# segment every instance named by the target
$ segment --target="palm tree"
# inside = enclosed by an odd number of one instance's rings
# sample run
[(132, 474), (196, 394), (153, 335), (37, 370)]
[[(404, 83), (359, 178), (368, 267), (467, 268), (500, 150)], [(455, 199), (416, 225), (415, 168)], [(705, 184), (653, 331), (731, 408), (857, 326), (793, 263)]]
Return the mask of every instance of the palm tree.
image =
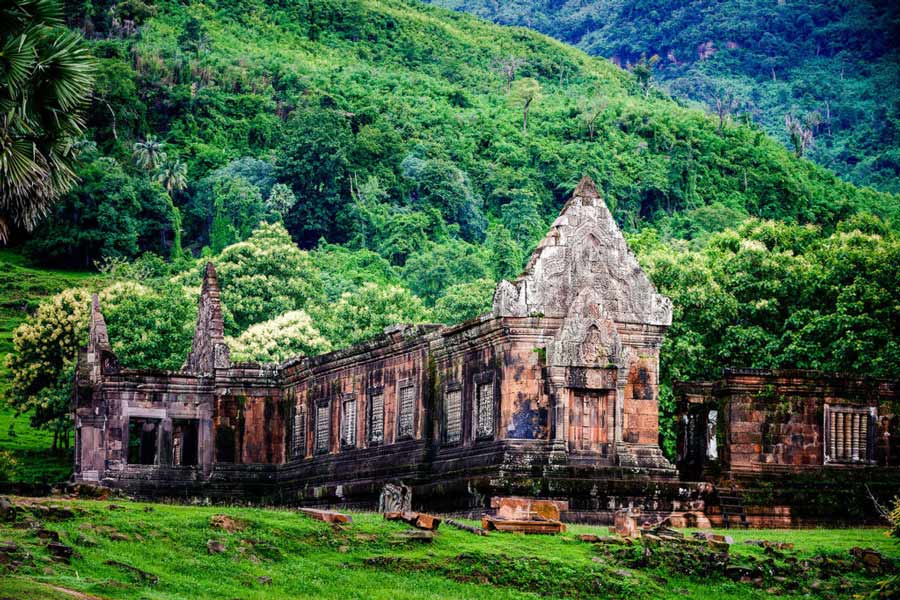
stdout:
[(182, 218), (180, 210), (175, 204), (173, 195), (187, 188), (187, 165), (178, 159), (167, 162), (160, 167), (156, 175), (156, 180), (166, 189), (169, 199), (169, 204), (172, 215), (173, 243), (171, 250), (171, 255), (174, 260), (182, 257), (182, 245), (181, 234)]
[(161, 166), (156, 176), (157, 181), (162, 184), (171, 197), (176, 192), (184, 190), (187, 186), (187, 165), (178, 159), (169, 161)]
[(158, 141), (152, 136), (148, 136), (144, 142), (136, 142), (133, 146), (133, 156), (137, 165), (142, 168), (148, 171), (154, 171), (166, 160), (167, 156), (164, 150), (165, 142)]
[(84, 110), (90, 98), (95, 64), (78, 34), (65, 29), (60, 5), (54, 0), (0, 0), (0, 242), (6, 242), (11, 227), (18, 226), (29, 230), (48, 212), (54, 201), (74, 184), (76, 177), (72, 164), (75, 154), (73, 143), (85, 129)]

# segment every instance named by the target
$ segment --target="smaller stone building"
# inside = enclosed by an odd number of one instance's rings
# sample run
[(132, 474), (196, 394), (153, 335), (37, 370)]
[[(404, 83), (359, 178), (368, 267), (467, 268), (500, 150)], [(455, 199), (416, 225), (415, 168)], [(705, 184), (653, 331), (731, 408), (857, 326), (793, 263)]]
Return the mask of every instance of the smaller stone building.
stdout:
[(741, 488), (762, 521), (771, 525), (800, 524), (805, 520), (867, 518), (875, 514), (871, 494), (886, 501), (900, 489), (900, 452), (897, 409), (899, 385), (897, 381), (815, 371), (742, 369), (726, 369), (722, 380), (676, 384), (675, 392), (678, 405), (678, 469), (683, 480), (704, 481)]

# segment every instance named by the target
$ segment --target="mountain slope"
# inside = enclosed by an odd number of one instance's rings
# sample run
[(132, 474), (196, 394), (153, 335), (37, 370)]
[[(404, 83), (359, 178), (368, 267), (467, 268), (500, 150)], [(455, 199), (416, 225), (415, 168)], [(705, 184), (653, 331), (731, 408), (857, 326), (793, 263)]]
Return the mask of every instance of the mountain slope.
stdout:
[[(530, 31), (498, 27), (467, 16), (400, 0), (285, 2), (278, 5), (250, 0), (202, 4), (160, 3), (142, 15), (130, 14), (138, 26), (128, 29), (95, 5), (92, 19), (73, 11), (70, 23), (91, 34), (103, 67), (90, 121), (100, 152), (129, 164), (132, 142), (154, 135), (166, 141), (169, 155), (185, 159), (192, 184), (232, 160), (248, 155), (274, 161), (278, 180), (291, 185), (300, 200), (286, 220), (295, 238), (310, 246), (321, 236), (341, 243), (367, 234), (352, 231), (361, 219), (351, 205), (369, 189), (377, 209), (402, 210), (422, 220), (427, 234), (482, 241), (486, 223), (499, 220), (508, 204), (509, 221), (519, 221), (523, 211), (534, 211), (545, 220), (532, 228), (541, 231), (579, 177), (587, 173), (597, 181), (621, 222), (628, 226), (709, 205), (720, 208), (731, 220), (747, 213), (772, 218), (829, 223), (862, 207), (887, 215), (896, 209), (896, 197), (850, 186), (812, 163), (798, 158), (755, 128), (731, 124), (722, 128), (708, 115), (678, 106), (617, 67)], [(186, 214), (187, 235), (202, 240), (196, 184), (177, 198)], [(523, 129), (523, 82), (539, 81), (540, 94), (530, 105), (527, 134)], [(508, 93), (504, 69), (516, 56), (525, 58)], [(113, 7), (134, 12), (132, 3)]]
[(880, 0), (857, 2), (834, 0), (767, 2), (754, 1), (674, 0), (659, 2), (612, 0), (528, 1), (496, 2), (485, 0), (431, 0), (436, 5), (467, 11), (503, 24), (528, 26), (565, 41), (595, 55), (608, 57), (623, 65), (636, 62), (643, 56), (659, 55), (654, 74), (673, 95), (705, 104), (715, 113), (718, 103), (734, 113), (745, 113), (788, 146), (792, 143), (785, 121), (786, 115), (809, 122), (816, 141), (808, 156), (852, 182), (900, 192), (900, 11), (896, 2)]

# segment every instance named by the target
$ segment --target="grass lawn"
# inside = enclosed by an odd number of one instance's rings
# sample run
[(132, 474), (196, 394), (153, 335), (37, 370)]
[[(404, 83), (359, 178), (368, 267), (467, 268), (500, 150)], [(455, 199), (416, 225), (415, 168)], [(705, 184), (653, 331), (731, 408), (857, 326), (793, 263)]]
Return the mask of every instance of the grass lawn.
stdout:
[[(732, 562), (830, 564), (834, 574), (821, 580), (820, 590), (801, 596), (813, 579), (803, 575), (786, 580), (768, 575), (758, 584), (731, 581), (719, 571), (699, 574), (690, 559), (662, 565), (634, 563), (646, 553), (640, 544), (631, 547), (581, 542), (576, 536), (582, 533), (605, 533), (605, 527), (573, 526), (561, 536), (526, 536), (500, 532), (481, 537), (442, 525), (433, 544), (394, 539), (394, 535), (410, 528), (372, 513), (353, 513), (353, 524), (335, 527), (286, 510), (148, 504), (113, 500), (119, 508), (109, 509), (110, 501), (40, 501), (73, 508), (76, 516), (57, 521), (43, 516), (44, 527), (58, 533), (61, 542), (76, 549), (70, 565), (54, 560), (21, 509), (16, 523), (0, 523), (0, 542), (12, 541), (34, 558), (0, 579), (0, 597), (45, 599), (70, 597), (64, 590), (77, 591), (91, 598), (242, 598), (426, 599), (601, 598), (765, 598), (773, 596), (840, 598), (872, 589), (884, 575), (867, 576), (847, 553), (854, 546), (874, 548), (896, 561), (900, 558), (900, 545), (877, 529), (807, 530), (758, 530), (731, 532), (736, 542), (731, 548)], [(775, 559), (762, 548), (741, 543), (747, 538), (795, 543), (795, 549)], [(242, 522), (244, 529), (230, 533), (210, 526), (210, 516), (223, 513)], [(224, 552), (212, 555), (206, 546), (211, 539), (224, 543)], [(121, 565), (133, 566), (159, 578), (157, 584)], [(650, 549), (652, 557), (664, 553), (665, 545)], [(711, 556), (702, 543), (692, 547)]]
[(80, 286), (95, 286), (101, 277), (97, 273), (41, 269), (30, 266), (22, 255), (14, 250), (0, 248), (0, 451), (10, 452), (16, 462), (13, 480), (29, 483), (45, 482), (52, 483), (66, 480), (71, 473), (72, 457), (71, 452), (51, 452), (52, 435), (48, 432), (35, 430), (30, 427), (28, 415), (16, 416), (13, 410), (6, 405), (5, 394), (11, 375), (6, 366), (6, 356), (12, 349), (12, 331), (35, 310), (42, 299), (69, 287)]

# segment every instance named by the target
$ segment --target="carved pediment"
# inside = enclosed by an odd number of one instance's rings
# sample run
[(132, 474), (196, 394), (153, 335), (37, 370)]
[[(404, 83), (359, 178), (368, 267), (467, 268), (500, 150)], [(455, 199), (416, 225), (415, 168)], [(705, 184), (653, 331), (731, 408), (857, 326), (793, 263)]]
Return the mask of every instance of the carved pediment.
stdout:
[(569, 307), (584, 290), (591, 289), (600, 293), (599, 303), (613, 321), (667, 326), (671, 324), (671, 301), (658, 293), (650, 280), (641, 268), (593, 183), (585, 177), (576, 189), (574, 194), (532, 256), (523, 275), (513, 282), (501, 282), (495, 293), (494, 313), (499, 316), (543, 315), (561, 317), (569, 314)]
[(615, 324), (601, 304), (601, 296), (597, 290), (585, 289), (574, 301), (555, 340), (549, 347), (548, 359), (552, 365), (603, 368), (620, 363), (622, 348)]

